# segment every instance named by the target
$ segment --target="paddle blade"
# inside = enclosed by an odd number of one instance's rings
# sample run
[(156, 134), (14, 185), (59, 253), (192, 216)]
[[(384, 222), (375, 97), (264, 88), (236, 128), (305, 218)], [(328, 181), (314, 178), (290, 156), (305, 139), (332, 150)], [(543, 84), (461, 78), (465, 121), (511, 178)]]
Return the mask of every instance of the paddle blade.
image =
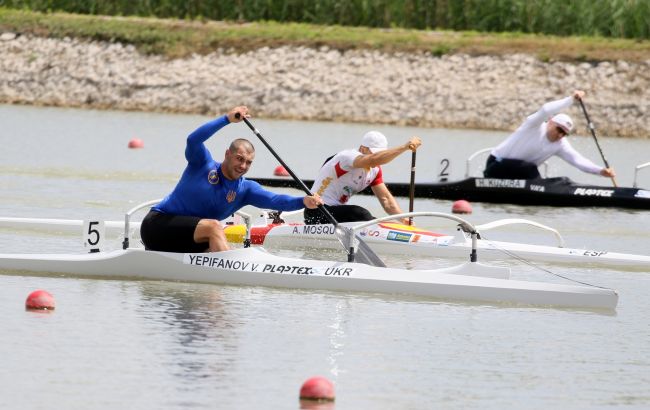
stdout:
[(335, 235), (339, 241), (348, 252), (352, 246), (353, 238), (356, 238), (358, 245), (355, 254), (355, 262), (367, 264), (371, 266), (386, 267), (385, 263), (376, 254), (359, 235), (354, 235), (352, 229), (338, 225), (335, 230)]
[(357, 262), (379, 267), (386, 267), (385, 263), (381, 260), (377, 254), (368, 246), (366, 242), (362, 241), (360, 237), (357, 235), (358, 242), (358, 246), (357, 251), (355, 255), (355, 261)]

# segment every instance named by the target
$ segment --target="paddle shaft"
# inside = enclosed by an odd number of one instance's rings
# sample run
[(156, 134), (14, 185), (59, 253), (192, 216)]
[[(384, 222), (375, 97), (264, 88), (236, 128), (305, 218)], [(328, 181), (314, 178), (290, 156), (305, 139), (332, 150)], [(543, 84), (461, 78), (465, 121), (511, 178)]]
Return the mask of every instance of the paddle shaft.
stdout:
[[(387, 267), (384, 263), (366, 243), (362, 239), (358, 234), (354, 234), (352, 230), (348, 228), (342, 228), (345, 233), (347, 246), (348, 262), (355, 262), (355, 255), (360, 256), (362, 263), (366, 263), (373, 266), (382, 267)], [(304, 183), (289, 167), (279, 156), (263, 137), (259, 131), (254, 127), (246, 117), (236, 113), (236, 118), (242, 118), (246, 124), (255, 134), (266, 147), (282, 165), (299, 185), (306, 194), (313, 195)], [(340, 227), (338, 222), (335, 218), (324, 205), (319, 205), (319, 208), (336, 228), (335, 232), (338, 232)], [(357, 252), (355, 252), (354, 241), (351, 236), (354, 235), (358, 244)], [(341, 241), (342, 245), (345, 242)]]
[[(416, 158), (416, 151), (412, 151), (411, 162), (410, 186), (409, 199), (409, 212), (414, 212), (414, 202), (415, 180)], [(411, 215), (409, 218), (409, 225), (413, 226), (413, 218)]]
[[(592, 123), (588, 114), (585, 105), (580, 97), (578, 100), (585, 117), (588, 124), (588, 128), (589, 128), (593, 138), (599, 151), (606, 168), (611, 168), (602, 150), (596, 135), (593, 123)], [(618, 186), (616, 182), (614, 177), (611, 177), (614, 186), (616, 187)]]
[[(246, 124), (255, 134), (258, 138), (266, 147), (299, 185), (300, 188), (308, 195), (313, 195), (309, 189), (304, 183), (282, 159), (269, 144), (264, 138), (261, 134), (251, 123), (246, 117), (243, 117), (243, 120)], [(319, 205), (319, 208), (326, 216), (335, 227), (338, 226), (338, 221), (334, 217), (329, 211), (329, 210), (322, 205)], [(237, 117), (239, 117), (239, 113), (236, 113)]]

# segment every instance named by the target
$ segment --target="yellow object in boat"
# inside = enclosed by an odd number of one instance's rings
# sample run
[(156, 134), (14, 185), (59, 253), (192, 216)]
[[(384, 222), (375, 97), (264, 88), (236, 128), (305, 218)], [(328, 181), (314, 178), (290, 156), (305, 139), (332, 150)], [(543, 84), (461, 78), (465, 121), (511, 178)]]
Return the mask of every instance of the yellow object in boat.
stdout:
[(229, 225), (224, 228), (224, 232), (226, 236), (228, 242), (235, 243), (243, 243), (245, 237), (246, 229), (244, 225)]

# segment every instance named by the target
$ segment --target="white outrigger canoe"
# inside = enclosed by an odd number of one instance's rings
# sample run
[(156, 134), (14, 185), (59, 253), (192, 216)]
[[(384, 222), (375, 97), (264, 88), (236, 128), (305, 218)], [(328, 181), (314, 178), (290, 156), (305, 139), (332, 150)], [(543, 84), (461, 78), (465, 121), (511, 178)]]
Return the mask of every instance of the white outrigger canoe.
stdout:
[[(504, 219), (476, 226), (479, 236), (476, 245), (481, 254), (481, 260), (498, 261), (511, 261), (515, 259), (527, 261), (567, 265), (579, 265), (592, 268), (610, 268), (650, 272), (650, 256), (593, 249), (566, 248), (564, 240), (557, 230), (539, 223), (524, 219)], [(448, 235), (390, 221), (396, 217), (392, 216), (361, 223), (341, 223), (346, 227), (358, 233), (371, 248), (380, 254), (404, 255), (443, 258), (468, 259), (472, 248), (471, 234), (463, 230), (461, 224), (456, 234)], [(307, 225), (300, 223), (275, 223), (263, 212), (257, 225), (234, 224), (225, 226), (226, 236), (231, 243), (243, 243), (249, 233), (251, 244), (264, 246), (268, 249), (285, 248), (293, 249), (306, 248), (339, 249), (340, 245), (333, 224)], [(535, 227), (551, 233), (558, 245), (554, 246), (488, 240), (482, 239), (480, 235), (493, 229), (516, 224)], [(0, 217), (0, 228), (22, 229), (79, 234), (85, 221), (72, 219), (16, 218)], [(122, 234), (125, 223), (120, 221), (104, 221), (105, 229), (115, 234)], [(429, 216), (449, 218), (449, 214), (430, 212), (415, 212), (401, 215), (408, 216)], [(130, 237), (139, 238), (139, 222), (131, 222), (130, 226)], [(250, 215), (238, 213), (249, 221), (253, 219)]]
[[(416, 295), (433, 299), (526, 305), (611, 310), (617, 308), (618, 294), (614, 290), (594, 286), (566, 285), (541, 282), (510, 280), (510, 268), (490, 266), (475, 261), (465, 262), (455, 267), (420, 270), (372, 266), (360, 263), (292, 258), (276, 256), (259, 247), (247, 247), (219, 253), (186, 254), (149, 251), (129, 246), (130, 216), (136, 211), (156, 201), (150, 201), (127, 212), (123, 227), (125, 235), (124, 250), (78, 254), (0, 254), (0, 273), (69, 274), (84, 277), (109, 277), (185, 281), (233, 285), (264, 286), (287, 288)], [(463, 224), (476, 233), (472, 225), (459, 218), (450, 216)], [(244, 215), (249, 227), (251, 219)], [(476, 255), (476, 247), (470, 254)], [(472, 241), (476, 244), (476, 234)]]
[[(603, 250), (569, 248), (565, 246), (564, 240), (557, 230), (539, 223), (524, 219), (503, 219), (474, 227), (480, 235), (475, 244), (481, 255), (481, 260), (519, 260), (581, 266), (650, 271), (650, 256), (615, 252)], [(467, 225), (460, 223), (457, 235), (442, 234), (412, 226), (391, 222), (396, 217), (422, 216), (450, 218), (449, 214), (430, 212), (412, 212), (361, 223), (342, 223), (347, 227), (358, 233), (371, 248), (380, 253), (445, 258), (467, 258), (473, 248), (471, 233), (464, 229)], [(315, 246), (328, 249), (337, 249), (339, 246), (333, 225), (270, 224), (251, 227), (251, 242), (268, 248), (303, 247)], [(510, 225), (529, 225), (552, 233), (558, 246), (538, 245), (481, 239), (481, 235), (490, 230)], [(238, 225), (226, 228), (226, 234), (231, 242), (243, 242), (246, 231), (245, 227)]]

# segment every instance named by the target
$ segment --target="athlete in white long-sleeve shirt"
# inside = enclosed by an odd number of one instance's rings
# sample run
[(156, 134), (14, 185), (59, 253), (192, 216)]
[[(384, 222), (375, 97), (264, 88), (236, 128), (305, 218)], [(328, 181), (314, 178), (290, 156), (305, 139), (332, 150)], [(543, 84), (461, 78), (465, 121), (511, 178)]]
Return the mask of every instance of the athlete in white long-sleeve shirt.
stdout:
[(503, 142), (493, 149), (487, 161), (484, 176), (491, 178), (530, 179), (541, 178), (537, 167), (553, 155), (557, 155), (564, 160), (584, 172), (610, 177), (614, 177), (615, 173), (613, 169), (598, 166), (575, 150), (565, 137), (573, 130), (573, 122), (569, 116), (559, 112), (570, 107), (574, 101), (584, 98), (584, 91), (576, 90), (571, 96), (544, 104), (539, 111), (529, 116), (523, 124)]

